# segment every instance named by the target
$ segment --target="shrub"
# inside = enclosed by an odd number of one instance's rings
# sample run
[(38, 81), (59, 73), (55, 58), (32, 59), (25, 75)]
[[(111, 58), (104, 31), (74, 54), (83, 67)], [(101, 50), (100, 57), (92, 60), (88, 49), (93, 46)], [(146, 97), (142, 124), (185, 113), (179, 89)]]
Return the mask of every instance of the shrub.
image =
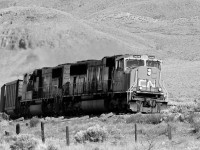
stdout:
[(0, 119), (1, 117), (0, 121), (1, 119), (8, 120), (9, 120), (10, 116), (5, 113), (0, 113)]
[(33, 137), (34, 136), (26, 134), (23, 134), (13, 137), (14, 143), (10, 145), (11, 150), (34, 150), (36, 147), (38, 143)]
[(185, 114), (185, 120), (191, 124), (196, 122), (200, 122), (200, 113), (198, 112), (191, 112), (187, 114)]
[(3, 141), (5, 142), (0, 142), (0, 150), (9, 150), (10, 148), (10, 146), (7, 142)]
[(143, 118), (141, 113), (136, 114), (132, 115), (126, 119), (126, 123), (142, 123), (142, 118)]
[(46, 143), (47, 149), (48, 150), (58, 150), (63, 149), (61, 147), (63, 146), (61, 146), (63, 143), (64, 142), (59, 140), (59, 139), (52, 138), (48, 138), (50, 139), (47, 139), (45, 145)]
[(82, 130), (78, 132), (77, 132), (74, 137), (75, 141), (79, 143), (82, 143), (88, 140), (87, 137), (87, 135), (86, 130)]
[(38, 118), (34, 117), (30, 120), (30, 127), (36, 127), (37, 125), (40, 121)]
[(195, 133), (199, 133), (200, 129), (200, 117), (199, 116), (200, 114), (196, 114), (193, 112), (192, 112), (186, 117), (188, 118), (186, 118), (189, 123), (190, 123), (192, 128), (193, 128), (192, 132)]
[(194, 111), (196, 112), (200, 112), (200, 103), (199, 102), (195, 104), (197, 105), (194, 106)]
[(192, 129), (193, 133), (199, 133), (200, 129), (200, 121), (196, 122), (194, 122), (192, 123), (193, 131)]
[(48, 145), (47, 150), (59, 150), (58, 147), (54, 146), (56, 145), (50, 144), (52, 145)]
[(184, 106), (180, 105), (176, 105), (178, 106), (171, 106), (169, 109), (170, 112), (173, 113), (182, 113), (182, 110)]
[(107, 128), (108, 134), (109, 132), (109, 137), (114, 139), (115, 140), (121, 140), (123, 137), (121, 130), (119, 129), (115, 126), (111, 125), (112, 126), (108, 126)]
[(88, 141), (93, 142), (100, 142), (100, 141), (102, 142), (106, 140), (108, 134), (107, 130), (103, 127), (98, 126), (100, 125), (96, 125), (91, 127), (90, 127), (86, 130), (84, 130), (77, 132), (75, 136), (74, 137), (76, 141), (76, 142), (81, 143)]
[(162, 117), (164, 117), (160, 114), (151, 114), (149, 115), (148, 115), (145, 122), (149, 124), (158, 124), (162, 121)]
[(194, 123), (195, 118), (194, 120), (195, 116), (195, 114), (193, 113), (191, 113), (186, 116), (186, 120), (190, 123)]
[(145, 135), (147, 135), (147, 138), (154, 138), (158, 137), (162, 135), (165, 135), (167, 131), (167, 124), (163, 123), (155, 125), (144, 126), (146, 127), (142, 129), (142, 133)]

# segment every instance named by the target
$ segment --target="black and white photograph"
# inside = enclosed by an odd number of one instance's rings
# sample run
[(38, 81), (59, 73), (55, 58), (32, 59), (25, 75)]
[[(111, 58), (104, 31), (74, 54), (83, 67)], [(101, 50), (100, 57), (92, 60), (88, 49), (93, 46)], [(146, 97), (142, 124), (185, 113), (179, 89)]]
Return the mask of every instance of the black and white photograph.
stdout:
[(200, 150), (200, 0), (0, 0), (0, 150)]

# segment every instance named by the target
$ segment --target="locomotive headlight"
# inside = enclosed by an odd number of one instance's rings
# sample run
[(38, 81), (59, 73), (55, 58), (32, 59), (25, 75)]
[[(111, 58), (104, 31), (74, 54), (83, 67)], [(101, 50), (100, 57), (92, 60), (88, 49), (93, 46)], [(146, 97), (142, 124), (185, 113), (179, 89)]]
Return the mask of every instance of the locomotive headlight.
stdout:
[(141, 87), (140, 85), (139, 90), (142, 90), (142, 86)]
[(151, 69), (149, 67), (147, 70), (147, 75), (150, 76), (151, 74)]
[(158, 91), (161, 92), (162, 90), (162, 88), (158, 88)]

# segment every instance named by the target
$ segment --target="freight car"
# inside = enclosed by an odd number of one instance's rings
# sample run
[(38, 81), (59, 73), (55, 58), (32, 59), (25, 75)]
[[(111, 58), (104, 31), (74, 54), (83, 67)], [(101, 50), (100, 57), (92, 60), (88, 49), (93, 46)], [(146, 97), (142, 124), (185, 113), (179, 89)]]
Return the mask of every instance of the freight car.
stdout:
[(105, 57), (100, 60), (90, 60), (80, 61), (73, 63), (62, 64), (55, 67), (46, 67), (34, 70), (33, 72), (24, 74), (23, 81), (19, 80), (3, 85), (1, 89), (1, 104), (0, 111), (4, 111), (9, 114), (14, 114), (19, 116), (36, 115), (73, 115), (85, 113), (91, 113), (108, 112), (112, 111), (117, 112), (126, 112), (130, 111), (134, 112), (159, 113), (160, 110), (167, 107), (167, 92), (161, 79), (161, 67), (162, 61), (155, 58), (155, 56), (127, 54), (125, 55), (118, 55), (109, 57)]
[(15, 116), (20, 113), (20, 103), (22, 92), (22, 80), (18, 80), (11, 82), (7, 83), (1, 87), (1, 95), (0, 108), (0, 112), (5, 112), (10, 115), (13, 116)]

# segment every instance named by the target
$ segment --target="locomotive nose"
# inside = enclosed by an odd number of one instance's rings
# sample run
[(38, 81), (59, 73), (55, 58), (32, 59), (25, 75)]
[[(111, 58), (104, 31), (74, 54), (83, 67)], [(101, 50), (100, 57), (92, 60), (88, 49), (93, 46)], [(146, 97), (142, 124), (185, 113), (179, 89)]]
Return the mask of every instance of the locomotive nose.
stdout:
[(159, 83), (160, 76), (159, 71), (161, 71), (157, 68), (153, 67), (149, 67), (143, 66), (145, 67), (141, 67), (136, 70), (132, 70), (131, 73), (131, 79), (130, 84), (133, 85), (135, 83), (136, 90), (140, 92), (161, 92), (162, 90), (162, 89)]

